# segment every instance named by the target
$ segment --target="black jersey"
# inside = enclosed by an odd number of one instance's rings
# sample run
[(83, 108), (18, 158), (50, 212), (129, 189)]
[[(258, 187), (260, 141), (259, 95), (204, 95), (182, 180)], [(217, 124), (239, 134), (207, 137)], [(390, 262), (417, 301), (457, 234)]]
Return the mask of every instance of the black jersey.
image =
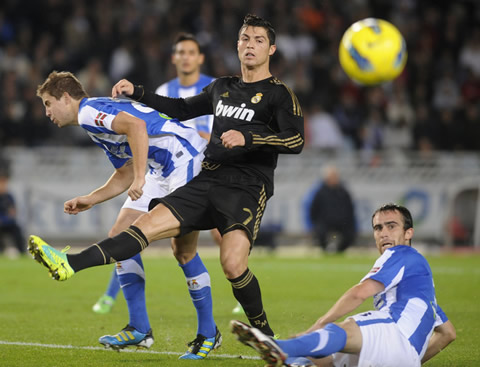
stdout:
[[(199, 95), (184, 99), (169, 98), (146, 92), (136, 86), (133, 98), (140, 96), (139, 100), (151, 107), (179, 120), (185, 120), (205, 114), (214, 114), (214, 119), (211, 137), (205, 153), (204, 169), (218, 170), (218, 174), (240, 173), (260, 177), (265, 184), (268, 196), (273, 195), (273, 177), (279, 153), (296, 154), (300, 153), (304, 145), (304, 122), (302, 110), (295, 95), (285, 84), (273, 77), (253, 83), (245, 83), (238, 77), (222, 77), (212, 82)], [(223, 146), (220, 137), (227, 130), (238, 130), (245, 136), (245, 146), (230, 149)]]

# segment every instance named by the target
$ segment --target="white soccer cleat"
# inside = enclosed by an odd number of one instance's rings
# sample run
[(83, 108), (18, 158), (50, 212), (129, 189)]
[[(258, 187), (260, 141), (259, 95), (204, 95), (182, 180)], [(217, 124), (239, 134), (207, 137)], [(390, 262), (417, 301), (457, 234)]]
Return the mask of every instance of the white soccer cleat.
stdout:
[(232, 333), (236, 335), (238, 340), (242, 343), (255, 349), (260, 355), (263, 360), (268, 363), (268, 367), (277, 367), (284, 366), (284, 363), (288, 356), (275, 342), (272, 338), (266, 335), (259, 330), (237, 320), (232, 320), (230, 323)]

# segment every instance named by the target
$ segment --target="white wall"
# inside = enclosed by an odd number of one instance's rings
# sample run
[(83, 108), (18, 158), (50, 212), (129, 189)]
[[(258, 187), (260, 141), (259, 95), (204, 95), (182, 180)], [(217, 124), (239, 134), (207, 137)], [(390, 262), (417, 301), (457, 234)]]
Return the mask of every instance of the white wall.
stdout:
[[(465, 157), (444, 159), (441, 155), (435, 159), (435, 165), (421, 166), (414, 159), (415, 167), (411, 167), (409, 163), (395, 158), (395, 163), (384, 157), (384, 164), (377, 167), (366, 165), (351, 154), (334, 158), (307, 150), (298, 156), (281, 156), (276, 173), (274, 197), (268, 203), (263, 223), (280, 225), (287, 234), (298, 235), (305, 232), (303, 201), (306, 195), (320, 179), (322, 167), (328, 163), (335, 163), (339, 168), (343, 178), (353, 197), (360, 234), (371, 234), (370, 220), (372, 212), (382, 204), (392, 201), (406, 205), (411, 211), (415, 220), (416, 237), (443, 240), (447, 211), (448, 194), (457, 181), (468, 176), (480, 175), (479, 157), (467, 161)], [(11, 190), (17, 199), (20, 219), (24, 226), (26, 234), (35, 234), (49, 238), (69, 238), (77, 240), (105, 238), (127, 194), (102, 204), (86, 212), (72, 216), (63, 213), (63, 202), (76, 196), (86, 194), (104, 183), (113, 172), (113, 168), (102, 151), (97, 148), (76, 148), (51, 147), (39, 149), (10, 149), (4, 152), (12, 160)]]

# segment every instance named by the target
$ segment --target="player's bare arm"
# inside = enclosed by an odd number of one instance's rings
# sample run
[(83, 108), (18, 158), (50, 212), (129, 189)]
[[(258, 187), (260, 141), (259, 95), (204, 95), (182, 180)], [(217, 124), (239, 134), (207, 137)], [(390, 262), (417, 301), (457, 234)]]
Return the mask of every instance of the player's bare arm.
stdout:
[(68, 214), (76, 215), (80, 212), (85, 211), (89, 209), (94, 205), (87, 194), (83, 196), (76, 197), (74, 198), (69, 200), (64, 203), (64, 212)]
[(424, 356), (422, 359), (422, 364), (429, 360), (450, 344), (450, 343), (456, 339), (456, 331), (453, 325), (450, 320), (449, 320), (444, 323), (434, 328), (433, 333)]
[(334, 322), (353, 311), (363, 303), (367, 299), (384, 290), (385, 288), (383, 284), (375, 280), (368, 279), (354, 286), (344, 293), (326, 314), (319, 318), (306, 332), (307, 333), (311, 332), (324, 327), (329, 323)]
[(112, 126), (113, 130), (119, 134), (126, 135), (132, 152), (133, 160), (133, 170), (134, 174), (133, 181), (128, 190), (129, 197), (134, 201), (139, 199), (143, 193), (143, 187), (145, 183), (145, 168), (147, 165), (148, 150), (149, 144), (149, 139), (146, 127), (146, 122), (125, 112), (120, 112), (113, 121)]
[(80, 212), (88, 210), (95, 205), (108, 200), (119, 195), (127, 190), (127, 189), (131, 184), (133, 180), (133, 170), (132, 161), (130, 160), (123, 166), (116, 170), (105, 184), (91, 192), (87, 195), (79, 196), (65, 202), (64, 205), (64, 213), (76, 215)]

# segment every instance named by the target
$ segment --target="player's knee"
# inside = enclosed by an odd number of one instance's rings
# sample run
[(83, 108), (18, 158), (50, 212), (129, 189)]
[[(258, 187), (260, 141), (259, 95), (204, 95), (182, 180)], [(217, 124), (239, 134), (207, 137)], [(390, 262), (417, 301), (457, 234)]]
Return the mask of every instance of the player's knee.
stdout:
[(345, 331), (346, 335), (346, 343), (345, 348), (342, 350), (347, 353), (359, 353), (361, 349), (363, 342), (361, 331), (357, 323), (353, 319), (349, 318), (340, 323), (336, 324)]
[(185, 264), (190, 261), (195, 257), (196, 253), (195, 251), (194, 253), (188, 252), (184, 252), (178, 249), (180, 248), (176, 247), (175, 247), (172, 245), (173, 254), (177, 261), (181, 264)]
[(115, 228), (111, 228), (109, 232), (108, 233), (108, 237), (113, 237), (118, 234), (118, 231), (115, 230)]
[[(174, 256), (180, 264), (185, 264), (191, 260), (195, 257), (197, 252), (196, 241), (196, 237), (190, 237), (188, 235), (180, 238), (176, 238), (171, 241), (171, 245), (172, 251)], [(195, 241), (189, 241), (190, 238)]]
[(126, 229), (124, 228), (120, 229), (122, 228), (119, 226), (118, 227), (116, 222), (112, 227), (108, 233), (108, 237), (110, 237), (110, 238), (115, 236), (122, 232), (123, 229)]
[(226, 259), (222, 259), (221, 263), (223, 271), (227, 279), (234, 279), (240, 276), (244, 273), (247, 268), (247, 264), (244, 264), (244, 262), (238, 261), (238, 259), (231, 257)]

